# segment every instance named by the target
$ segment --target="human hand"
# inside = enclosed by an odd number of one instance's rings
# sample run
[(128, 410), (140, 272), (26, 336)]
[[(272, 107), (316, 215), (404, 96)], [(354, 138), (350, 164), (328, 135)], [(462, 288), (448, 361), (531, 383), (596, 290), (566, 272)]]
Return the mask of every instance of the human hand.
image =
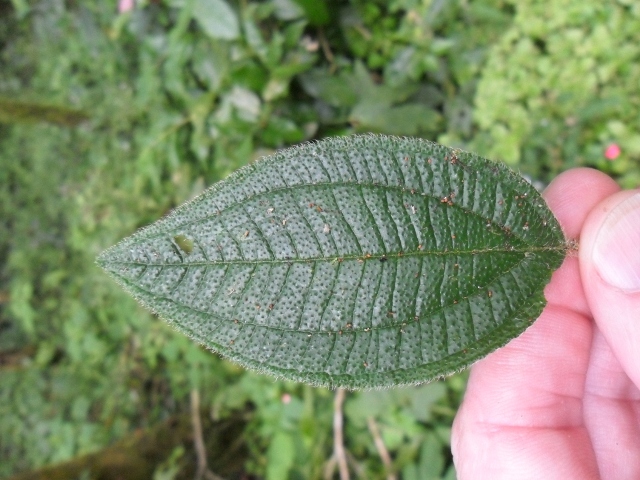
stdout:
[(523, 334), (472, 367), (465, 397), (453, 425), (452, 450), (459, 479), (640, 479), (640, 191), (622, 191), (608, 176), (591, 169), (574, 169), (557, 177), (543, 195), (560, 222), (567, 238), (580, 238), (579, 254), (566, 259), (545, 290), (548, 303), (539, 319)]

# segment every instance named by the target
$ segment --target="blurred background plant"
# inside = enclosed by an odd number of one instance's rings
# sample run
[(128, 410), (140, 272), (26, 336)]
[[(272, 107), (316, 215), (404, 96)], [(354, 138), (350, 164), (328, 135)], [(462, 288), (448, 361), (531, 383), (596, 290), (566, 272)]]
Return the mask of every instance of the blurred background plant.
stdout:
[[(226, 419), (241, 411), (247, 456), (235, 478), (332, 478), (333, 392), (274, 380), (239, 369), (202, 349), (141, 308), (93, 265), (96, 253), (169, 211), (237, 168), (281, 147), (328, 136), (364, 132), (419, 136), (504, 161), (544, 184), (565, 169), (580, 165), (600, 168), (628, 188), (640, 185), (640, 4), (631, 0), (604, 3), (593, 0), (564, 0), (559, 2), (488, 0), (325, 0), (150, 0), (142, 1), (0, 0), (0, 401), (0, 477), (95, 452), (138, 429), (147, 429), (189, 409), (189, 393), (196, 390), (211, 419)], [(464, 373), (431, 385), (373, 393), (349, 393), (344, 404), (345, 442), (351, 473), (360, 478), (455, 479), (449, 447), (450, 426), (465, 387)], [(158, 465), (155, 478), (181, 478), (179, 448)], [(380, 440), (390, 455), (390, 464), (381, 455)]]

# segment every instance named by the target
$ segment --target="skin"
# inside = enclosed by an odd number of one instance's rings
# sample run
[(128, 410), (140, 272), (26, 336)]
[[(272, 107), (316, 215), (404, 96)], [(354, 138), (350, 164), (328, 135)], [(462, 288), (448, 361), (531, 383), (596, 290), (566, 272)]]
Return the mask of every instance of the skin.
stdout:
[(626, 291), (611, 286), (601, 276), (592, 259), (595, 237), (610, 210), (638, 191), (621, 191), (615, 182), (606, 175), (590, 169), (574, 169), (557, 177), (542, 195), (560, 222), (567, 238), (580, 240), (579, 254), (568, 257), (545, 290), (548, 304), (539, 319), (523, 334), (472, 367), (464, 401), (454, 422), (452, 436), (452, 450), (459, 479), (640, 479), (640, 292)]

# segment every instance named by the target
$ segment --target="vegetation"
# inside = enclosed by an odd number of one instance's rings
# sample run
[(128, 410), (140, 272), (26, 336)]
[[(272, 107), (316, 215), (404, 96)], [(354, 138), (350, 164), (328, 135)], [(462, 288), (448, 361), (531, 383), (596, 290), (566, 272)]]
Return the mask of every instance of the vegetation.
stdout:
[[(136, 305), (93, 264), (97, 253), (157, 218), (246, 163), (293, 143), (356, 132), (375, 132), (423, 137), (509, 163), (539, 182), (547, 182), (560, 171), (579, 164), (601, 168), (629, 187), (640, 182), (640, 116), (638, 84), (640, 9), (635, 2), (622, 0), (604, 6), (594, 0), (534, 1), (329, 0), (325, 3), (302, 0), (141, 0), (129, 11), (119, 12), (110, 1), (0, 0), (0, 355), (0, 477), (98, 451), (138, 429), (149, 429), (190, 410), (189, 395), (198, 392), (209, 416), (218, 421), (241, 415), (248, 456), (242, 470), (261, 478), (321, 478), (333, 468), (333, 391), (274, 380), (240, 369), (207, 352)], [(391, 456), (391, 470), (406, 479), (455, 478), (448, 445), (450, 426), (465, 385), (464, 373), (422, 387), (346, 395), (344, 435), (351, 473), (368, 478), (386, 478), (385, 463), (375, 440), (380, 439)], [(184, 454), (181, 445), (156, 469), (156, 478), (172, 478)]]

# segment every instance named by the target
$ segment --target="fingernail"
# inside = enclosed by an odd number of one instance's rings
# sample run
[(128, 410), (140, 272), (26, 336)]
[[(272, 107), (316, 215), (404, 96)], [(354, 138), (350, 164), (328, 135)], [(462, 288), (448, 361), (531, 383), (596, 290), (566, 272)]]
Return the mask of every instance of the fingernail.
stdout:
[(620, 203), (607, 215), (596, 236), (593, 252), (593, 261), (596, 269), (602, 278), (613, 287), (630, 292), (640, 291), (640, 192)]

